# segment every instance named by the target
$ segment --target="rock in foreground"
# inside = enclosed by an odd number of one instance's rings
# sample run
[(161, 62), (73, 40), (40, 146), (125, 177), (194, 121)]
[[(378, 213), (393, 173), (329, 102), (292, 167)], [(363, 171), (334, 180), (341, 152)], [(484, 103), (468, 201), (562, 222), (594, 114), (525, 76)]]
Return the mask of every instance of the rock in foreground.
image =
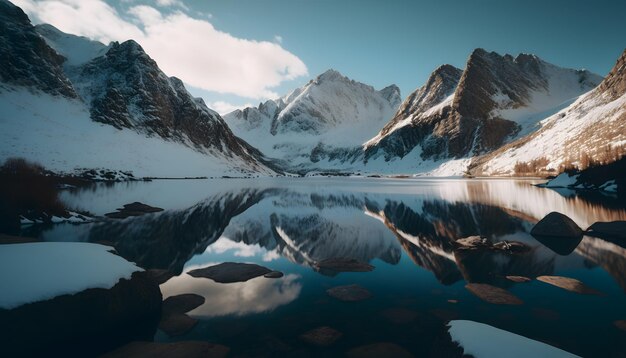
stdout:
[(198, 341), (184, 341), (182, 342), (165, 343), (147, 342), (133, 342), (102, 356), (102, 358), (124, 358), (128, 357), (139, 358), (168, 357), (203, 358), (219, 358), (226, 357), (231, 349), (221, 345)]
[(358, 285), (354, 284), (353, 285), (339, 286), (331, 288), (326, 291), (330, 296), (339, 300), (349, 302), (354, 302), (363, 300), (371, 298), (372, 294), (366, 289)]
[(188, 274), (194, 277), (202, 277), (211, 279), (219, 283), (223, 283), (244, 282), (257, 277), (265, 275), (273, 271), (265, 267), (255, 264), (239, 263), (228, 262), (200, 269), (189, 271)]
[(474, 283), (470, 283), (465, 286), (469, 291), (478, 297), (482, 300), (486, 302), (494, 304), (515, 305), (520, 305), (524, 302), (516, 296), (504, 289), (487, 284)]
[(557, 212), (551, 212), (542, 219), (534, 226), (530, 232), (532, 236), (560, 237), (565, 238), (580, 238), (583, 234), (582, 229), (571, 219), (565, 215)]

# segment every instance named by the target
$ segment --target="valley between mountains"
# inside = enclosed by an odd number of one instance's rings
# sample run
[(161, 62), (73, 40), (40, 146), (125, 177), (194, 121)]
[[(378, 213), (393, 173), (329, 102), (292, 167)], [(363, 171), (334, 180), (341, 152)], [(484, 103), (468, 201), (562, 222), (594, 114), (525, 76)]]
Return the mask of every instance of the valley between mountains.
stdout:
[(140, 44), (132, 40), (105, 44), (63, 32), (48, 24), (34, 26), (20, 8), (5, 0), (0, 0), (0, 109), (0, 160), (16, 157), (39, 163), (53, 172), (68, 173), (91, 169), (130, 172), (136, 177), (185, 177), (306, 175), (459, 176), (556, 176), (562, 172), (618, 162), (626, 149), (626, 51), (622, 54), (606, 78), (586, 70), (563, 68), (547, 62), (534, 54), (503, 55), (478, 48), (470, 53), (463, 69), (446, 64), (434, 69), (428, 80), (404, 99), (394, 84), (377, 90), (330, 69), (285, 96), (222, 116), (189, 93), (182, 81), (164, 73)]

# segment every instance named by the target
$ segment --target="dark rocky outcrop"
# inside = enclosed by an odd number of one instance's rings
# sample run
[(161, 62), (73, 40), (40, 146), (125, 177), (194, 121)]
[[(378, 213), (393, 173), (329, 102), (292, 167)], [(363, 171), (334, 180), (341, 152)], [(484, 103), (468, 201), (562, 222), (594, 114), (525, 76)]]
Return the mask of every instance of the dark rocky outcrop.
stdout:
[(208, 278), (220, 283), (244, 282), (257, 277), (265, 275), (273, 271), (263, 266), (252, 264), (227, 262), (216, 265), (200, 269), (191, 270), (187, 273), (194, 277), (199, 277)]
[[(597, 222), (591, 225), (585, 232), (586, 235), (597, 237), (607, 240), (626, 240), (626, 221), (616, 221), (614, 222)], [(624, 241), (622, 245), (626, 244)]]
[(123, 208), (118, 208), (116, 212), (111, 212), (104, 215), (109, 218), (119, 219), (123, 219), (129, 217), (136, 216), (140, 216), (146, 214), (160, 212), (164, 210), (163, 208), (153, 207), (149, 205), (138, 202), (123, 205)]
[(531, 230), (531, 235), (536, 236), (549, 236), (553, 237), (576, 238), (582, 236), (583, 232), (575, 222), (567, 216), (557, 212), (551, 212), (539, 221)]
[(142, 272), (135, 272), (129, 280), (123, 279), (110, 289), (93, 288), (71, 295), (62, 295), (49, 300), (26, 304), (11, 310), (0, 309), (0, 329), (4, 343), (0, 347), (0, 356), (38, 356), (42, 355), (55, 356), (90, 356), (105, 352), (125, 343), (136, 340), (151, 340), (155, 332), (161, 313), (161, 293), (158, 286)]
[[(45, 41), (35, 30), (28, 17), (20, 8), (5, 0), (0, 0), (0, 64), (0, 82), (21, 86), (28, 86), (53, 95), (59, 95), (75, 99), (77, 95), (71, 83), (63, 72), (62, 65), (65, 59), (47, 45)], [(3, 88), (0, 84), (0, 92)]]

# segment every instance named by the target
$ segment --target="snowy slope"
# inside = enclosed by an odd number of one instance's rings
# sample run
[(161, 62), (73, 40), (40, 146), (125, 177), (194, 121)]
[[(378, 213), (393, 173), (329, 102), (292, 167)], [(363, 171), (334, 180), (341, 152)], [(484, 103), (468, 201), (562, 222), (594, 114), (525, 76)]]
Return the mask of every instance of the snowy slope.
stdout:
[(536, 169), (537, 174), (558, 173), (563, 165), (584, 166), (580, 161), (581, 156), (585, 155), (592, 159), (602, 160), (603, 153), (606, 149), (626, 146), (626, 50), (609, 75), (597, 88), (582, 96), (569, 106), (542, 121), (539, 130), (508, 145), (487, 156), (477, 159), (472, 165), (472, 172), (478, 175), (515, 175), (515, 164), (520, 163), (541, 162)]
[(66, 61), (62, 64), (66, 67), (80, 66), (99, 56), (105, 55), (109, 47), (97, 41), (86, 38), (68, 34), (62, 32), (53, 26), (48, 24), (35, 25), (35, 31), (43, 37), (48, 45), (52, 48), (59, 54), (66, 58)]
[(19, 8), (3, 0), (1, 6), (0, 46), (3, 52), (16, 54), (0, 67), (0, 130), (0, 161), (10, 157), (22, 157), (35, 161), (52, 170), (69, 171), (79, 168), (100, 168), (116, 170), (128, 170), (139, 176), (165, 176), (169, 177), (239, 175), (255, 174), (272, 175), (276, 173), (260, 152), (234, 135), (220, 116), (208, 108), (201, 99), (193, 98), (179, 79), (165, 75), (139, 44), (131, 40), (121, 43), (114, 42), (107, 46), (95, 41), (64, 33), (49, 25), (32, 26), (28, 18)]
[[(79, 168), (103, 168), (114, 170), (131, 171), (137, 177), (151, 176), (166, 177), (241, 175), (246, 173), (247, 164), (241, 160), (216, 152), (210, 155), (173, 141), (167, 141), (155, 136), (151, 137), (131, 130), (120, 130), (108, 125), (95, 122), (90, 119), (89, 108), (81, 101), (40, 93), (32, 93), (29, 89), (17, 88), (12, 91), (0, 93), (0, 153), (0, 161), (10, 157), (20, 157), (43, 164), (50, 170), (62, 172), (71, 172)], [(252, 168), (248, 168), (247, 173), (253, 173)]]
[(399, 89), (395, 86), (390, 86), (378, 91), (370, 86), (348, 79), (335, 70), (328, 70), (301, 88), (297, 89), (287, 96), (260, 104), (259, 108), (249, 108), (238, 110), (224, 116), (234, 133), (258, 148), (266, 155), (288, 161), (292, 167), (319, 167), (316, 163), (323, 157), (336, 155), (339, 162), (345, 161), (353, 152), (358, 152), (362, 142), (374, 135), (386, 122), (396, 110), (400, 102)]

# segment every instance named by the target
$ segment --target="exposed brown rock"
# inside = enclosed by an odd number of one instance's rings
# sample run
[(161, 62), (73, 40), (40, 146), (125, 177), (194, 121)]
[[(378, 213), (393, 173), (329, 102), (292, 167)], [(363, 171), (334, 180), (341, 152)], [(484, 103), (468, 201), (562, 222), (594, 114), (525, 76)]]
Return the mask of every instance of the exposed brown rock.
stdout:
[(580, 281), (572, 278), (557, 276), (540, 276), (536, 279), (549, 284), (569, 291), (581, 294), (602, 295), (602, 293), (592, 288), (587, 286)]
[(472, 293), (478, 297), (482, 300), (489, 303), (495, 304), (514, 305), (518, 305), (523, 304), (523, 301), (516, 296), (504, 289), (487, 284), (473, 283), (468, 283), (465, 287)]
[(522, 276), (519, 276), (510, 275), (504, 277), (509, 280), (517, 283), (521, 283), (530, 282), (531, 280), (530, 278)]
[(319, 327), (309, 331), (301, 335), (300, 339), (308, 343), (319, 346), (328, 346), (332, 344), (339, 339), (342, 335), (342, 333), (330, 327), (325, 326), (323, 327)]

